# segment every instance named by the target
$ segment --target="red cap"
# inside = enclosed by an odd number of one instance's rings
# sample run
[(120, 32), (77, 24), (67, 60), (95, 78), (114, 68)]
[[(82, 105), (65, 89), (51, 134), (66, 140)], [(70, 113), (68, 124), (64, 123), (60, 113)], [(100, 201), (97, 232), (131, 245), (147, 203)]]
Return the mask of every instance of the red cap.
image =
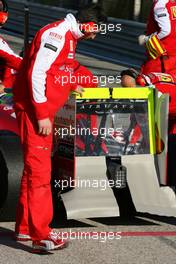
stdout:
[(0, 25), (1, 25), (5, 24), (8, 18), (8, 12), (6, 12), (0, 11)]

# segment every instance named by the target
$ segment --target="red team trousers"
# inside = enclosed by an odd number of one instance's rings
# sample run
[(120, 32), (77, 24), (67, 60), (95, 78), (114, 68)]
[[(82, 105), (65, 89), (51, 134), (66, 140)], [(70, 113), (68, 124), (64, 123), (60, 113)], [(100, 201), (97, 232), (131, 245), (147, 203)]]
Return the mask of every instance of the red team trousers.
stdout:
[[(52, 219), (52, 214), (53, 210), (52, 205), (52, 198), (50, 182), (51, 176), (51, 155), (52, 137), (52, 133), (48, 136), (42, 136), (38, 134), (38, 129), (35, 119), (32, 120), (26, 112), (22, 111), (16, 111), (17, 118), (19, 125), (22, 143), (24, 154), (24, 169), (22, 178), (21, 182), (21, 186), (18, 205), (17, 209), (16, 226), (16, 233), (30, 234), (33, 240), (38, 240), (43, 239), (47, 237), (50, 230), (49, 225)], [(43, 205), (41, 208), (41, 203)]]

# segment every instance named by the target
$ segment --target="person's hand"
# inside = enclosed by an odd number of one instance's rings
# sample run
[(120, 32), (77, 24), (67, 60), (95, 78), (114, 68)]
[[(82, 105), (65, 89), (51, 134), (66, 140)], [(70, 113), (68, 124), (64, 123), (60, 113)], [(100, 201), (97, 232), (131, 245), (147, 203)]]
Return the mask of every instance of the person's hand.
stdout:
[(139, 45), (143, 46), (147, 41), (148, 40), (148, 36), (144, 35), (140, 35), (138, 38), (138, 41)]
[(4, 88), (5, 88), (3, 84), (1, 82), (0, 84), (0, 94), (3, 94), (4, 92)]
[(84, 90), (84, 88), (82, 86), (78, 85), (77, 85), (76, 89), (72, 90), (71, 93), (71, 94), (75, 95), (74, 94), (80, 95), (82, 97)]
[(52, 131), (52, 124), (49, 118), (44, 118), (46, 119), (38, 120), (38, 129), (39, 127), (38, 133), (44, 136), (46, 136), (50, 135), (50, 134)]
[(77, 87), (74, 92), (78, 94), (82, 97), (84, 90), (84, 88), (82, 86), (78, 85), (77, 86)]

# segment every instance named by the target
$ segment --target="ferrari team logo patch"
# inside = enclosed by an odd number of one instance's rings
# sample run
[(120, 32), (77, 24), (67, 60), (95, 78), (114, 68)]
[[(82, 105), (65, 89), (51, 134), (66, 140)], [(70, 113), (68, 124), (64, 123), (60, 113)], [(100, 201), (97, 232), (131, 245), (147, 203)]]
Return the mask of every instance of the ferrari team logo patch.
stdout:
[(160, 82), (173, 83), (174, 82), (172, 76), (168, 74), (160, 73), (162, 74), (156, 74), (158, 78), (158, 79)]
[(171, 7), (171, 13), (173, 21), (175, 18), (176, 20), (176, 6), (172, 6), (174, 7)]
[(161, 81), (166, 82), (172, 82), (173, 81), (171, 77), (169, 76), (161, 76)]

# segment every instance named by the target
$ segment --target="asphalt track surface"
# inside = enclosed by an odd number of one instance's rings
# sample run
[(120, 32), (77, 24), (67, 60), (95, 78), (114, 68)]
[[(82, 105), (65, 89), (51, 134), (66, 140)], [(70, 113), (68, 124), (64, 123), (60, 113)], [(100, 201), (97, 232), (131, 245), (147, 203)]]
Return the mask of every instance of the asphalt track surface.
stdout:
[[(13, 264), (22, 263), (29, 264), (37, 263), (81, 264), (98, 263), (127, 264), (176, 264), (175, 256), (176, 250), (176, 219), (171, 217), (162, 217), (146, 214), (140, 214), (133, 218), (129, 219), (120, 219), (119, 217), (75, 220), (70, 220), (66, 222), (62, 221), (62, 216), (56, 213), (52, 226), (60, 232), (68, 232), (64, 235), (70, 237), (70, 243), (68, 248), (44, 255), (31, 254), (31, 243), (18, 243), (13, 240), (13, 235), (15, 216), (15, 211), (18, 195), (21, 171), (22, 169), (22, 158), (19, 140), (15, 137), (10, 137), (4, 136), (0, 138), (0, 147), (6, 159), (9, 171), (9, 191), (8, 198), (3, 208), (0, 212), (0, 264)], [(122, 69), (120, 66), (100, 62), (91, 58), (78, 55), (78, 59), (93, 70), (97, 74), (115, 74)], [(9, 36), (4, 36), (18, 52), (23, 43), (20, 39)]]

